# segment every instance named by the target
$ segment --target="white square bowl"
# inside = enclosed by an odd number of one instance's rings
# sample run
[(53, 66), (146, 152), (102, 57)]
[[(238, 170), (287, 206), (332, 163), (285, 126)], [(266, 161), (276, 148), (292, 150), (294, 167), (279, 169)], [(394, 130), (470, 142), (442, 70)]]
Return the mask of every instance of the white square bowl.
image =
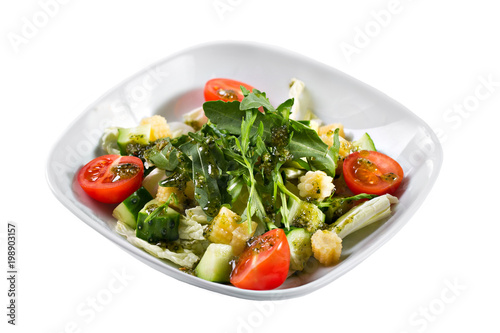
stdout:
[[(266, 45), (242, 42), (218, 42), (197, 46), (177, 53), (148, 67), (116, 86), (88, 107), (69, 127), (55, 145), (48, 159), (47, 176), (50, 187), (58, 199), (79, 218), (107, 238), (143, 262), (172, 277), (190, 284), (227, 295), (256, 300), (275, 300), (296, 297), (309, 293), (333, 281), (360, 263), (399, 231), (423, 202), (435, 181), (442, 163), (442, 149), (436, 136), (427, 124), (406, 108), (382, 93), (351, 77), (330, 67), (300, 55)], [(288, 84), (294, 76), (305, 82), (314, 103), (314, 111), (325, 123), (340, 122), (345, 125), (347, 137), (358, 138), (365, 132), (369, 132), (379, 150), (399, 161), (405, 172), (405, 179), (396, 194), (400, 200), (389, 219), (363, 229), (343, 239), (343, 252), (340, 263), (332, 267), (309, 267), (302, 273), (291, 277), (278, 289), (267, 291), (255, 291), (239, 289), (232, 286), (209, 282), (182, 272), (174, 264), (154, 257), (130, 244), (114, 231), (115, 221), (111, 214), (114, 207), (94, 201), (85, 194), (75, 181), (75, 174), (87, 162), (101, 154), (98, 142), (104, 128), (111, 126), (134, 127), (144, 117), (159, 114), (171, 121), (181, 120), (181, 115), (203, 104), (203, 87), (206, 81), (216, 77), (233, 78), (250, 84), (267, 94), (273, 104), (277, 105), (288, 98)]]

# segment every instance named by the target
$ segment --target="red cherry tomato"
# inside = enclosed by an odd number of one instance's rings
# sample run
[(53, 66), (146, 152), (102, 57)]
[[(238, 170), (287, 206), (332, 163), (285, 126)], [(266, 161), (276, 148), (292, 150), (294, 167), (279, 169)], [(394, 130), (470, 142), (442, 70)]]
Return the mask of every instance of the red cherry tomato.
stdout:
[(219, 78), (215, 78), (208, 81), (205, 86), (204, 93), (205, 101), (209, 101), (222, 100), (226, 102), (235, 101), (239, 101), (241, 102), (244, 97), (239, 86), (243, 86), (250, 91), (252, 91), (253, 87), (249, 85), (242, 82), (230, 79)]
[(117, 203), (121, 202), (129, 196), (141, 186), (144, 171), (143, 162), (138, 158), (133, 156), (105, 155), (96, 158), (84, 166), (79, 172), (77, 176), (78, 182), (84, 191), (91, 197), (101, 202), (108, 203)]
[(231, 274), (230, 283), (239, 288), (255, 290), (270, 290), (278, 287), (286, 280), (289, 269), (290, 261), (290, 251), (288, 242), (285, 234), (283, 230), (278, 228), (267, 232), (254, 240), (245, 250), (239, 258)]
[(380, 195), (394, 193), (401, 183), (404, 176), (404, 172), (398, 162), (386, 155), (379, 152), (362, 150), (364, 151), (355, 152), (351, 154), (344, 160), (343, 167), (344, 178), (349, 189), (355, 194), (364, 193)]

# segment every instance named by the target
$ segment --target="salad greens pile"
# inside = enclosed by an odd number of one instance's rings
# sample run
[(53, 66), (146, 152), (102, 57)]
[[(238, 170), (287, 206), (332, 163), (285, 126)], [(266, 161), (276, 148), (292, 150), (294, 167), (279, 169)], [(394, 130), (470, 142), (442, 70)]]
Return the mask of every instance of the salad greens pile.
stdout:
[(231, 208), (243, 196), (249, 197), (242, 212), (242, 220), (250, 222), (255, 217), (261, 222), (274, 227), (283, 225), (289, 228), (288, 213), (288, 199), (301, 200), (286, 188), (282, 174), (284, 165), (294, 165), (306, 170), (320, 170), (334, 178), (337, 166), (339, 146), (338, 130), (335, 134), (335, 144), (330, 148), (321, 139), (313, 129), (298, 121), (290, 119), (290, 111), (293, 105), (293, 99), (289, 99), (276, 108), (271, 105), (265, 93), (255, 89), (251, 92), (242, 87), (244, 98), (242, 102), (209, 101), (204, 103), (203, 108), (209, 121), (199, 131), (173, 139), (167, 138), (161, 140), (145, 153), (147, 163), (167, 171), (167, 178), (161, 182), (160, 186), (177, 186), (182, 189), (187, 180), (191, 179), (195, 187), (195, 199), (210, 219), (216, 216), (221, 206), (226, 205)]

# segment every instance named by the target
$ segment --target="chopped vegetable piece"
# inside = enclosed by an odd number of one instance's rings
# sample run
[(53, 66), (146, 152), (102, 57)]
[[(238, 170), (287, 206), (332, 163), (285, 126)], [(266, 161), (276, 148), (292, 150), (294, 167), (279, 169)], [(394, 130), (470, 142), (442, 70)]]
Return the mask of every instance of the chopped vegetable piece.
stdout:
[(234, 101), (242, 101), (244, 97), (241, 91), (240, 87), (242, 86), (246, 88), (247, 90), (252, 91), (253, 87), (242, 82), (230, 79), (218, 78), (207, 81), (204, 89), (204, 93), (205, 101), (209, 101), (220, 100), (227, 102)]
[(145, 206), (139, 213), (137, 223), (136, 236), (141, 239), (153, 244), (164, 242), (173, 241), (179, 239), (179, 226), (180, 214), (171, 208), (167, 206), (168, 202), (163, 204), (154, 199), (147, 204)]
[(303, 228), (309, 232), (313, 232), (324, 227), (325, 215), (315, 204), (308, 202), (299, 200), (299, 201), (291, 199), (288, 218), (291, 226)]
[(403, 180), (404, 172), (400, 165), (393, 159), (386, 155), (379, 152), (363, 150), (364, 151), (355, 152), (349, 155), (343, 163), (343, 172), (346, 183), (350, 190), (355, 194), (365, 193), (381, 195), (386, 193), (393, 194), (397, 189)]
[(132, 128), (118, 128), (118, 136), (117, 143), (120, 150), (120, 155), (128, 155), (127, 148), (128, 145), (148, 145), (150, 141), (151, 127), (150, 123), (145, 125), (140, 125), (136, 127)]
[(123, 201), (141, 186), (144, 170), (142, 161), (138, 158), (130, 156), (110, 155), (104, 155), (94, 159), (81, 168), (77, 176), (78, 183), (87, 194), (94, 199), (106, 203), (118, 203)]
[(305, 265), (313, 253), (311, 245), (311, 234), (302, 228), (294, 229), (287, 234), (287, 238), (290, 248), (290, 270), (302, 271)]
[(391, 215), (391, 204), (397, 203), (398, 199), (391, 195), (387, 194), (372, 199), (361, 204), (353, 208), (348, 212), (342, 216), (334, 223), (327, 228), (337, 233), (339, 237), (344, 238), (348, 235), (370, 224), (378, 221)]
[(149, 192), (143, 187), (141, 187), (127, 198), (114, 209), (112, 214), (116, 219), (125, 223), (135, 230), (137, 222), (137, 219), (139, 212), (147, 203), (153, 199)]
[(358, 149), (359, 151), (364, 150), (373, 151), (377, 151), (377, 150), (373, 141), (367, 132), (358, 140), (351, 143), (357, 151)]
[(211, 243), (208, 247), (202, 258), (195, 269), (196, 276), (209, 281), (216, 282), (229, 282), (232, 268), (230, 262), (234, 256), (231, 245)]
[(269, 290), (279, 287), (286, 279), (289, 270), (290, 262), (290, 250), (286, 236), (282, 229), (277, 228), (269, 231), (253, 240), (248, 248), (242, 254), (239, 258), (231, 274), (230, 281), (234, 286), (244, 289), (259, 290)]

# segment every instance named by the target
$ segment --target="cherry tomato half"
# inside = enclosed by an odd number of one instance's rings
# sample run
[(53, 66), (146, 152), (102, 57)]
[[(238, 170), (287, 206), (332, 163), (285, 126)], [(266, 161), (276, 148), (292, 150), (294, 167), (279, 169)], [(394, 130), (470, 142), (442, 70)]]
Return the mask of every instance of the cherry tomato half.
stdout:
[(379, 152), (362, 150), (364, 151), (355, 152), (351, 154), (344, 160), (343, 167), (344, 178), (349, 189), (355, 194), (366, 193), (380, 195), (394, 193), (401, 183), (404, 173), (400, 165), (393, 159), (386, 155)]
[(245, 250), (239, 258), (231, 274), (230, 283), (239, 288), (255, 290), (268, 290), (273, 289), (279, 286), (286, 280), (289, 269), (290, 261), (290, 251), (288, 242), (285, 234), (283, 230), (278, 228), (269, 231), (255, 239)]
[(77, 176), (78, 182), (84, 191), (91, 197), (101, 202), (108, 203), (117, 203), (121, 202), (129, 196), (141, 186), (144, 171), (143, 162), (138, 158), (133, 156), (105, 155), (96, 158), (85, 165), (79, 172)]
[(243, 86), (250, 91), (252, 91), (253, 87), (249, 85), (242, 82), (230, 79), (220, 78), (216, 78), (208, 81), (207, 82), (204, 89), (204, 93), (205, 101), (209, 101), (222, 100), (226, 102), (235, 101), (239, 101), (241, 102), (244, 97), (239, 86)]

